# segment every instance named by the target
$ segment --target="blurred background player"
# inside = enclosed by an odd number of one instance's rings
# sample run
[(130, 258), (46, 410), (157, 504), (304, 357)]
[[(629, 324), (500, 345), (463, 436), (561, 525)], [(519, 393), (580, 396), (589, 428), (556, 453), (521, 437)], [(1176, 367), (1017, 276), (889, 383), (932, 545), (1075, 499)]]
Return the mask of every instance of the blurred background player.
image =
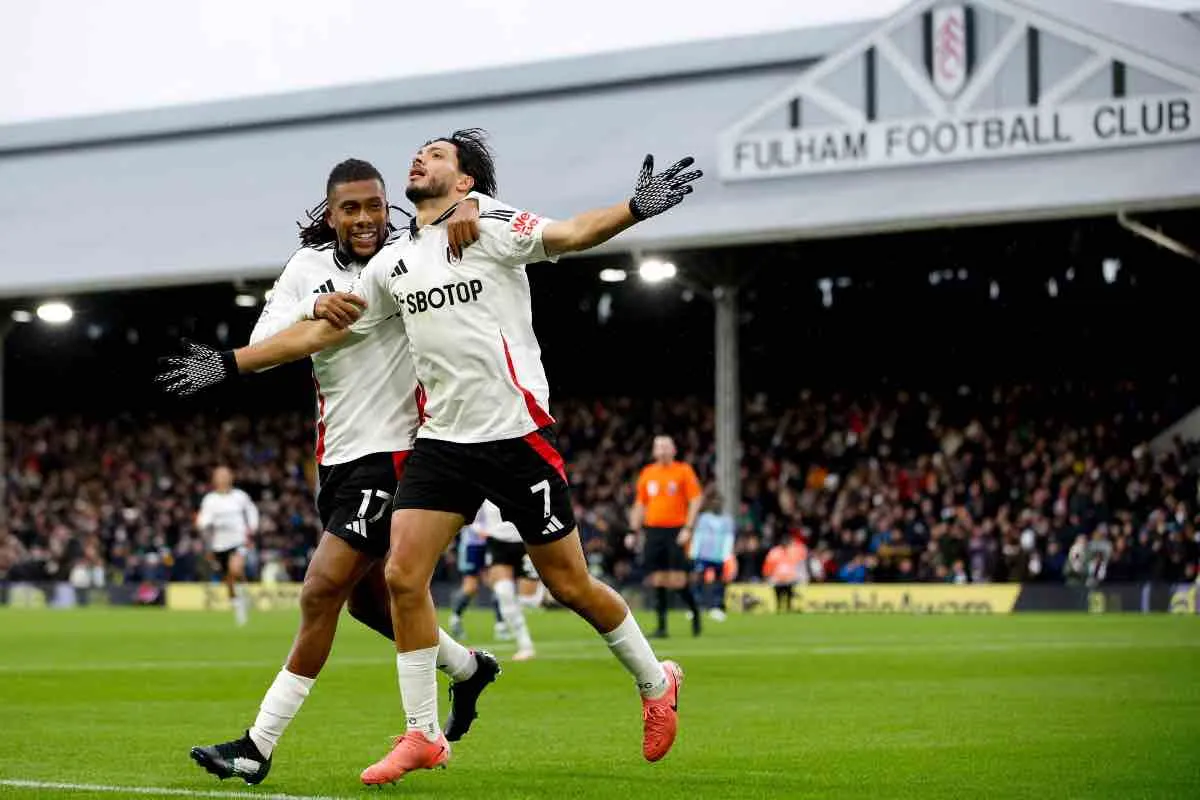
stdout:
[[(478, 595), (481, 577), (486, 569), (487, 533), (488, 529), (485, 517), (485, 506), (481, 507), (475, 519), (460, 530), (457, 547), (458, 569), (462, 577), (460, 588), (452, 595), (449, 627), (451, 635), (459, 640), (465, 638), (465, 631), (462, 624), (462, 615)], [(498, 600), (493, 596), (492, 606), (495, 617), (494, 636), (499, 642), (511, 638), (502, 617)]]
[(532, 567), (519, 532), (513, 524), (502, 520), (499, 508), (490, 501), (485, 501), (476, 520), (482, 518), (487, 530), (486, 546), (487, 578), (494, 594), (505, 626), (517, 643), (517, 650), (511, 659), (515, 661), (531, 660), (536, 654), (517, 592), (516, 577), (533, 578)]
[(705, 491), (703, 509), (697, 518), (690, 545), (689, 556), (693, 563), (693, 573), (699, 588), (700, 601), (712, 618), (722, 622), (725, 618), (724, 601), (725, 572), (727, 564), (732, 557), (735, 538), (735, 524), (732, 514), (722, 513), (722, 497), (714, 486)]
[(701, 633), (701, 616), (689, 582), (685, 547), (689, 546), (692, 530), (703, 500), (702, 491), (698, 478), (689, 464), (676, 460), (676, 446), (671, 436), (655, 436), (652, 446), (653, 462), (642, 469), (637, 479), (636, 500), (630, 515), (631, 530), (641, 531), (643, 565), (650, 586), (654, 588), (658, 626), (652, 637), (663, 638), (668, 636), (669, 589), (678, 591), (692, 615), (693, 636)]
[(203, 532), (208, 542), (209, 552), (216, 561), (233, 608), (237, 625), (241, 626), (247, 623), (249, 600), (245, 585), (245, 565), (250, 536), (259, 529), (259, 511), (245, 491), (235, 487), (232, 469), (219, 465), (212, 474), (212, 488), (202, 499), (196, 521), (197, 528)]
[(523, 607), (531, 609), (539, 609), (544, 606), (546, 595), (546, 588), (527, 554), (523, 563), (523, 570), (518, 578), (518, 601)]

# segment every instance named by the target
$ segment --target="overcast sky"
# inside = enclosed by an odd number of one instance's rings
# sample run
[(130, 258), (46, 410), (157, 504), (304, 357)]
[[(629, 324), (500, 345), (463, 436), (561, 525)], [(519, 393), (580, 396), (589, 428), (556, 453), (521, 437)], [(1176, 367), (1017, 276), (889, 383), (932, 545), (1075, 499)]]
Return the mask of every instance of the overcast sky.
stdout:
[[(732, 5), (686, 0), (603, 0), (585, 5), (577, 0), (464, 0), (436, 3), (395, 0), (84, 0), (69, 2), (0, 1), (0, 124), (256, 95), (693, 40), (811, 26), (829, 22), (882, 17), (904, 5), (907, 0), (737, 0)], [(1123, 0), (1174, 9), (1200, 8), (1200, 0)]]

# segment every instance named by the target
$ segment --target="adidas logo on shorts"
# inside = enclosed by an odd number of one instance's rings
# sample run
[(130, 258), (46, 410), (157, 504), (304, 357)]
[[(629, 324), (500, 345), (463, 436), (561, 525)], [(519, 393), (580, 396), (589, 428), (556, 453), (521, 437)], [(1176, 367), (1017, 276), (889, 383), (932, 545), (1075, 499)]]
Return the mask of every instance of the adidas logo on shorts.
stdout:
[(543, 536), (548, 536), (561, 531), (564, 527), (563, 523), (558, 520), (556, 516), (551, 515), (547, 524), (542, 532)]

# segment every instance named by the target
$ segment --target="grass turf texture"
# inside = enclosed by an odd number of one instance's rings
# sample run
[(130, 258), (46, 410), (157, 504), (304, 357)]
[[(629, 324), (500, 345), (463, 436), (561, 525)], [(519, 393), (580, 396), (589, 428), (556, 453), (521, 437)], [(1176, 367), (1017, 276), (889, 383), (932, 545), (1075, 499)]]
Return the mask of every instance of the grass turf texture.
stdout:
[[(473, 608), (465, 617), (469, 635), (499, 655), (506, 671), (481, 699), (481, 719), (455, 748), (448, 771), (420, 772), (383, 791), (399, 796), (450, 798), (711, 798), (786, 797), (958, 798), (965, 797), (1175, 798), (1200, 796), (1200, 618), (1162, 615), (864, 616), (733, 616), (692, 640), (682, 615), (672, 618), (674, 639), (655, 643), (660, 656), (678, 658), (686, 671), (679, 740), (665, 761), (652, 765), (642, 761), (640, 705), (631, 682), (598, 638), (580, 620), (559, 611), (529, 615), (540, 658), (527, 664), (506, 662), (513, 646), (491, 643), (491, 611)], [(0, 797), (113, 798), (120, 793), (20, 787), (2, 781), (37, 781), (173, 789), (173, 796), (312, 795), (368, 797), (357, 774), (384, 754), (402, 726), (393, 654), (385, 641), (344, 616), (330, 663), (278, 748), (269, 778), (259, 787), (213, 779), (188, 760), (189, 747), (235, 738), (249, 725), (292, 640), (294, 612), (257, 613), (243, 630), (227, 614), (140, 609), (4, 610), (0, 610)], [(438, 711), (447, 710), (443, 677)]]

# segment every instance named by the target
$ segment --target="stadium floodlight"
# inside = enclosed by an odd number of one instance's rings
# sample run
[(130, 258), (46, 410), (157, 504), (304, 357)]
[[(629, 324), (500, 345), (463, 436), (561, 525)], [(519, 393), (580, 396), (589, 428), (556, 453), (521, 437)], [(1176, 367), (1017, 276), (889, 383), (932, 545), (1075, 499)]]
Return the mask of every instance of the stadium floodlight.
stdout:
[(234, 301), (237, 306), (245, 308), (252, 308), (258, 305), (258, 301), (257, 297), (251, 294), (243, 293), (236, 295)]
[(639, 275), (644, 282), (653, 284), (662, 282), (674, 278), (678, 272), (674, 263), (653, 259), (647, 259), (639, 265)]
[(602, 282), (609, 283), (616, 283), (623, 282), (627, 277), (627, 273), (624, 269), (609, 268), (600, 270), (599, 277)]
[(12, 311), (11, 317), (14, 322), (21, 323), (27, 323), (32, 322), (35, 317), (33, 313), (25, 309), (17, 309)]
[(1122, 265), (1120, 259), (1114, 258), (1107, 258), (1102, 261), (1102, 272), (1105, 282), (1109, 284), (1114, 284), (1121, 269)]
[(992, 300), (998, 299), (1000, 292), (1000, 287), (997, 281), (993, 280), (990, 284), (989, 291), (989, 295)]
[(51, 301), (39, 305), (36, 311), (37, 315), (41, 320), (50, 324), (64, 324), (70, 321), (73, 317), (73, 309), (69, 304), (59, 301)]

